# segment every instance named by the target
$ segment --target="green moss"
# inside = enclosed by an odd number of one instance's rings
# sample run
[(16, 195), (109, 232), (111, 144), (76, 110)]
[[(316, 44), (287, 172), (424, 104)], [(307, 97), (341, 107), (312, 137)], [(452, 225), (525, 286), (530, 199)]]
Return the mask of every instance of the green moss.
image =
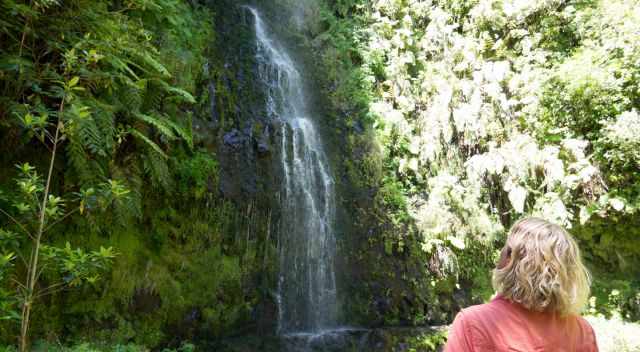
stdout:
[[(81, 236), (76, 232), (68, 231), (60, 241), (74, 240), (77, 244), (89, 247), (108, 245), (118, 249), (118, 256), (110, 276), (103, 278), (98, 286), (75, 290), (51, 297), (48, 307), (37, 311), (37, 317), (47, 317), (47, 323), (39, 326), (36, 331), (52, 333), (64, 331), (75, 338), (118, 343), (132, 341), (145, 346), (157, 346), (178, 334), (184, 338), (192, 337), (199, 333), (205, 333), (212, 337), (225, 335), (250, 322), (250, 314), (258, 299), (256, 283), (252, 281), (256, 271), (263, 269), (262, 265), (270, 262), (257, 255), (255, 247), (242, 242), (228, 242), (227, 234), (235, 228), (225, 220), (234, 217), (234, 209), (224, 205), (216, 208), (190, 208), (188, 213), (178, 211), (163, 220), (163, 225), (148, 227), (139, 225), (115, 231), (106, 238), (94, 232)], [(152, 236), (151, 230), (163, 236), (159, 242)], [(237, 250), (243, 255), (231, 254)]]
[(621, 215), (612, 214), (608, 218), (595, 217), (585, 225), (575, 227), (571, 232), (579, 239), (581, 247), (589, 262), (593, 263), (594, 269), (598, 269), (598, 272), (619, 273), (627, 273), (621, 277), (633, 278), (640, 276), (640, 241), (640, 221), (636, 215)]

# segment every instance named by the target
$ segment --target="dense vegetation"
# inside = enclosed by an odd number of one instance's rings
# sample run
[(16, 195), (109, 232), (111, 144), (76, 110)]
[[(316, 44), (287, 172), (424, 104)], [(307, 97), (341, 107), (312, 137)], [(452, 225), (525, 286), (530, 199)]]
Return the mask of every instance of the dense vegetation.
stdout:
[[(488, 279), (485, 265), (493, 263), (496, 254), (481, 248), (498, 248), (509, 225), (523, 214), (535, 214), (563, 224), (578, 236), (595, 273), (596, 292), (604, 294), (611, 274), (622, 280), (615, 283), (625, 293), (613, 303), (600, 295), (601, 303), (617, 305), (627, 316), (638, 318), (638, 252), (637, 211), (639, 202), (637, 145), (638, 109), (638, 6), (637, 2), (557, 1), (526, 2), (512, 1), (429, 2), (409, 1), (375, 1), (371, 3), (342, 3), (335, 30), (352, 34), (348, 62), (357, 64), (351, 75), (335, 74), (349, 80), (333, 93), (334, 103), (349, 115), (346, 121), (351, 148), (344, 162), (356, 185), (379, 189), (374, 200), (387, 226), (376, 240), (383, 241), (387, 254), (415, 257), (417, 261), (430, 267), (428, 275), (445, 273), (445, 281), (454, 276), (486, 299)], [(410, 307), (420, 307), (421, 292)], [(372, 211), (364, 206), (364, 215)]]
[[(3, 93), (0, 102), (2, 134), (2, 208), (11, 218), (3, 217), (2, 239), (3, 261), (2, 318), (0, 335), (5, 343), (17, 343), (20, 312), (31, 292), (21, 289), (31, 246), (28, 236), (11, 219), (28, 222), (40, 208), (28, 208), (17, 164), (30, 163), (39, 175), (47, 175), (53, 143), (59, 143), (58, 157), (54, 159), (51, 187), (59, 208), (56, 212), (46, 212), (45, 224), (48, 229), (43, 240), (50, 252), (60, 253), (56, 259), (47, 254), (34, 293), (55, 284), (64, 291), (36, 298), (31, 336), (56, 340), (69, 337), (93, 341), (134, 342), (154, 346), (192, 338), (200, 329), (215, 334), (228, 333), (237, 322), (246, 319), (257, 293), (243, 283), (266, 261), (256, 257), (256, 249), (233, 234), (244, 229), (245, 211), (217, 196), (217, 162), (213, 152), (206, 149), (192, 122), (209, 106), (206, 90), (206, 52), (214, 39), (211, 11), (203, 6), (171, 1), (36, 1), (28, 2), (6, 1), (2, 3), (0, 76)], [(111, 266), (85, 273), (83, 262), (94, 262), (92, 249), (115, 256)], [(39, 196), (42, 179), (34, 177)]]
[[(332, 160), (339, 196), (340, 293), (344, 322), (368, 327), (447, 324), (459, 308), (490, 298), (490, 272), (509, 225), (525, 214), (535, 214), (565, 225), (579, 240), (595, 280), (589, 314), (634, 321), (640, 320), (640, 114), (640, 5), (639, 1), (401, 0), (277, 0), (259, 2), (277, 32), (294, 47), (314, 94), (313, 101)], [(27, 346), (27, 339), (17, 340), (25, 328), (25, 306), (32, 349), (51, 350), (76, 343), (76, 351), (99, 349), (127, 350), (172, 348), (187, 351), (194, 347), (186, 342), (217, 345), (238, 336), (274, 333), (276, 318), (277, 226), (279, 215), (269, 164), (273, 147), (260, 92), (253, 86), (255, 44), (250, 22), (234, 1), (138, 0), (4, 0), (0, 5), (0, 276), (0, 343)], [(408, 339), (417, 350), (432, 350), (444, 338), (439, 335)]]

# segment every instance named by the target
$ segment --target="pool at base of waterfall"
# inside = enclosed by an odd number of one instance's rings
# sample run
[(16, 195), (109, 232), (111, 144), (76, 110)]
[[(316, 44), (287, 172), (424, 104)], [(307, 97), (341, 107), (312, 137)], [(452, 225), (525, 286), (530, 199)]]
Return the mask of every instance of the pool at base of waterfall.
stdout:
[(426, 327), (393, 327), (369, 329), (350, 327), (345, 327), (313, 333), (293, 333), (276, 336), (244, 336), (225, 340), (208, 350), (224, 352), (353, 352), (359, 351), (374, 352), (381, 352), (438, 351), (445, 341), (446, 327), (438, 326), (430, 326)]
[(366, 344), (367, 336), (370, 330), (346, 327), (341, 328), (325, 330), (319, 332), (309, 333), (295, 333), (285, 334), (281, 336), (281, 340), (284, 345), (284, 351), (291, 352), (301, 352), (318, 351), (327, 352), (353, 350), (355, 347), (357, 351)]

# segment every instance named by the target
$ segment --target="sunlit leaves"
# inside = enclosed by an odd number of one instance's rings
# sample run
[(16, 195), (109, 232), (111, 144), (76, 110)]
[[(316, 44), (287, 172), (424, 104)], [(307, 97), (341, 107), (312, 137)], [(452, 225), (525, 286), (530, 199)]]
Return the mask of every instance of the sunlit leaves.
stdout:
[(43, 180), (37, 172), (34, 166), (33, 166), (28, 163), (24, 163), (16, 166), (19, 171), (19, 176), (15, 180), (20, 196), (12, 199), (13, 206), (21, 214), (25, 216), (36, 216), (39, 206), (40, 197), (44, 189)]
[(72, 248), (68, 241), (64, 247), (45, 246), (43, 249), (43, 255), (46, 260), (57, 267), (59, 275), (61, 275), (64, 282), (70, 286), (77, 286), (85, 282), (92, 284), (98, 280), (102, 271), (110, 266), (116, 255), (115, 251), (110, 247), (106, 248), (102, 247), (97, 251), (86, 251), (80, 248)]
[[(575, 204), (585, 205), (581, 218), (588, 219), (588, 214), (609, 210), (626, 211), (634, 208), (600, 200), (608, 192), (602, 172), (594, 161), (600, 147), (610, 161), (633, 168), (638, 148), (617, 130), (633, 134), (632, 112), (621, 115), (629, 100), (616, 92), (634, 76), (623, 69), (636, 52), (637, 21), (622, 21), (634, 17), (628, 4), (617, 3), (593, 9), (592, 4), (575, 9), (555, 1), (518, 1), (436, 2), (426, 7), (418, 2), (381, 0), (373, 3), (368, 52), (364, 56), (379, 90), (377, 99), (369, 106), (378, 118), (376, 126), (380, 140), (385, 144), (392, 169), (406, 186), (411, 202), (419, 207), (410, 210), (425, 236), (438, 235), (442, 231), (478, 234), (501, 226), (485, 226), (503, 214), (535, 213), (569, 226), (577, 219)], [(567, 57), (580, 36), (586, 40), (565, 63), (558, 61)], [(623, 15), (608, 20), (606, 29), (600, 32), (598, 24), (613, 14), (614, 8)], [(616, 177), (620, 185), (633, 177)], [(423, 28), (417, 24), (424, 18), (430, 19)], [(604, 18), (590, 17), (604, 11)], [(576, 17), (576, 10), (586, 16)], [(618, 123), (610, 123), (616, 116)]]
[(111, 198), (111, 199), (115, 200), (124, 198), (128, 193), (129, 195), (129, 190), (120, 182), (117, 180), (110, 180), (104, 185), (106, 188), (106, 190)]
[(22, 123), (25, 128), (29, 129), (33, 128), (40, 129), (46, 127), (48, 120), (48, 115), (46, 114), (42, 114), (35, 116), (30, 113), (27, 113), (27, 114), (20, 118)]
[(36, 9), (46, 9), (52, 6), (60, 5), (60, 0), (35, 0), (33, 4)]
[[(0, 287), (0, 321), (5, 320), (17, 320), (19, 317), (16, 307), (16, 300), (12, 292), (4, 288)], [(17, 256), (12, 252), (6, 250), (7, 245), (7, 241), (14, 241), (6, 237), (10, 233), (0, 229), (0, 246), (3, 250), (0, 253), (0, 281), (5, 279)], [(15, 234), (11, 234), (10, 237), (15, 236)]]
[(640, 166), (640, 116), (635, 110), (622, 113), (617, 117), (615, 123), (605, 127), (603, 141), (610, 146), (603, 156), (617, 165), (627, 166), (629, 167)]

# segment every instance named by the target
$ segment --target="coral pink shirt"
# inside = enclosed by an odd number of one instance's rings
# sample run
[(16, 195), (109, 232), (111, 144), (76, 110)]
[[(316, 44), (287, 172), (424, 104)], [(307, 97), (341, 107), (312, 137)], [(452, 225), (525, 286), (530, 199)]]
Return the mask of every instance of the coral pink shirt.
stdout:
[(489, 303), (470, 307), (461, 311), (456, 317), (449, 334), (449, 338), (444, 352), (508, 352), (512, 351), (531, 352), (598, 352), (594, 330), (583, 317), (575, 316), (560, 317), (557, 313), (536, 312), (528, 310), (519, 304), (510, 302), (499, 295)]

